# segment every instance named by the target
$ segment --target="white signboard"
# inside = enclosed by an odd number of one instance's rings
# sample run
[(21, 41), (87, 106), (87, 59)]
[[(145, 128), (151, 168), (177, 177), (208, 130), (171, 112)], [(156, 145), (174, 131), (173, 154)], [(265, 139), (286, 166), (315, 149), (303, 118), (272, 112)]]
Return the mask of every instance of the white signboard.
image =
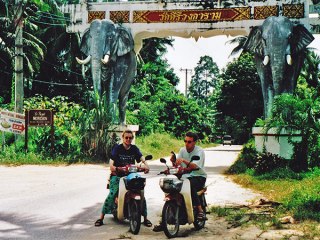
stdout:
[(10, 132), (16, 134), (25, 134), (25, 115), (23, 114), (7, 111), (1, 111), (0, 114), (0, 131)]

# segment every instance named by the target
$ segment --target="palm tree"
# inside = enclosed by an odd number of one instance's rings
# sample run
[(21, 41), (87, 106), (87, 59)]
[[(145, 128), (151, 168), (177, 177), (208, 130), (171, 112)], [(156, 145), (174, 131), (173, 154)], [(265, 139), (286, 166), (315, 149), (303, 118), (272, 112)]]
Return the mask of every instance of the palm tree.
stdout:
[[(0, 51), (0, 64), (1, 70), (4, 74), (5, 77), (1, 79), (1, 89), (0, 93), (6, 101), (4, 102), (9, 102), (10, 100), (11, 87), (13, 84), (14, 56), (15, 49), (14, 48), (16, 23), (15, 6), (15, 0), (5, 1), (1, 0), (0, 3)], [(34, 72), (41, 67), (39, 60), (43, 59), (44, 53), (47, 49), (40, 39), (33, 34), (38, 29), (37, 26), (28, 21), (28, 17), (32, 14), (34, 4), (29, 2), (26, 3), (21, 2), (20, 8), (21, 6), (23, 9), (24, 22), (23, 37), (23, 48), (24, 52), (23, 56), (24, 68), (24, 75), (27, 79), (33, 76)]]

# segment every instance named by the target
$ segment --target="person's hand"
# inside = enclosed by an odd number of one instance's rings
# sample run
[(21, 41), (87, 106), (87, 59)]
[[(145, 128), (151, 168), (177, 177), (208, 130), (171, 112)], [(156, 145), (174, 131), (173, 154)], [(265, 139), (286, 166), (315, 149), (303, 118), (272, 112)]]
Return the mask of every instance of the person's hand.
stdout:
[(178, 160), (177, 158), (175, 164), (177, 165), (181, 165), (182, 162), (183, 164), (183, 159), (182, 158), (178, 158)]
[(149, 173), (149, 168), (145, 168), (144, 172), (145, 174)]

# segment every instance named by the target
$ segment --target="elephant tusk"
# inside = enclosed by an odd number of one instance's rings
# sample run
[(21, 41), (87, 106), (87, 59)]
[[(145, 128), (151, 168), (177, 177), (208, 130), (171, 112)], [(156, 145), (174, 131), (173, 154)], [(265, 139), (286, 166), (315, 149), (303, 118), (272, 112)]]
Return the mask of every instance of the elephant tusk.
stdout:
[(269, 63), (269, 57), (267, 54), (264, 58), (263, 63), (265, 66)]
[(286, 58), (288, 65), (292, 65), (292, 60), (291, 55), (287, 55)]
[(109, 55), (106, 54), (102, 60), (101, 58), (101, 62), (104, 64), (107, 64), (109, 61)]
[(86, 59), (82, 60), (76, 57), (76, 61), (80, 64), (82, 65), (85, 64), (89, 63), (90, 59), (91, 61), (91, 56), (89, 55)]

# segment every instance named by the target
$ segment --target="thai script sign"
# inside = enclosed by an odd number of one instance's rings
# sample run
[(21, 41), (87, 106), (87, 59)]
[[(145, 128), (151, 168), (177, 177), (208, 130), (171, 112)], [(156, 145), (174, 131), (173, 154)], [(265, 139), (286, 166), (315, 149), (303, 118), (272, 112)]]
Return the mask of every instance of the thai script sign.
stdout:
[(28, 125), (31, 126), (39, 126), (37, 127), (44, 126), (48, 126), (52, 125), (52, 111), (50, 110), (29, 110), (28, 113)]
[(152, 23), (175, 22), (208, 22), (225, 21), (246, 20), (250, 20), (250, 7), (245, 7), (241, 8), (218, 9), (206, 10), (168, 10), (160, 11), (162, 10), (148, 11), (133, 11), (133, 22), (138, 23)]
[(1, 111), (0, 114), (0, 131), (10, 132), (16, 134), (25, 134), (25, 115), (19, 113), (7, 111)]

